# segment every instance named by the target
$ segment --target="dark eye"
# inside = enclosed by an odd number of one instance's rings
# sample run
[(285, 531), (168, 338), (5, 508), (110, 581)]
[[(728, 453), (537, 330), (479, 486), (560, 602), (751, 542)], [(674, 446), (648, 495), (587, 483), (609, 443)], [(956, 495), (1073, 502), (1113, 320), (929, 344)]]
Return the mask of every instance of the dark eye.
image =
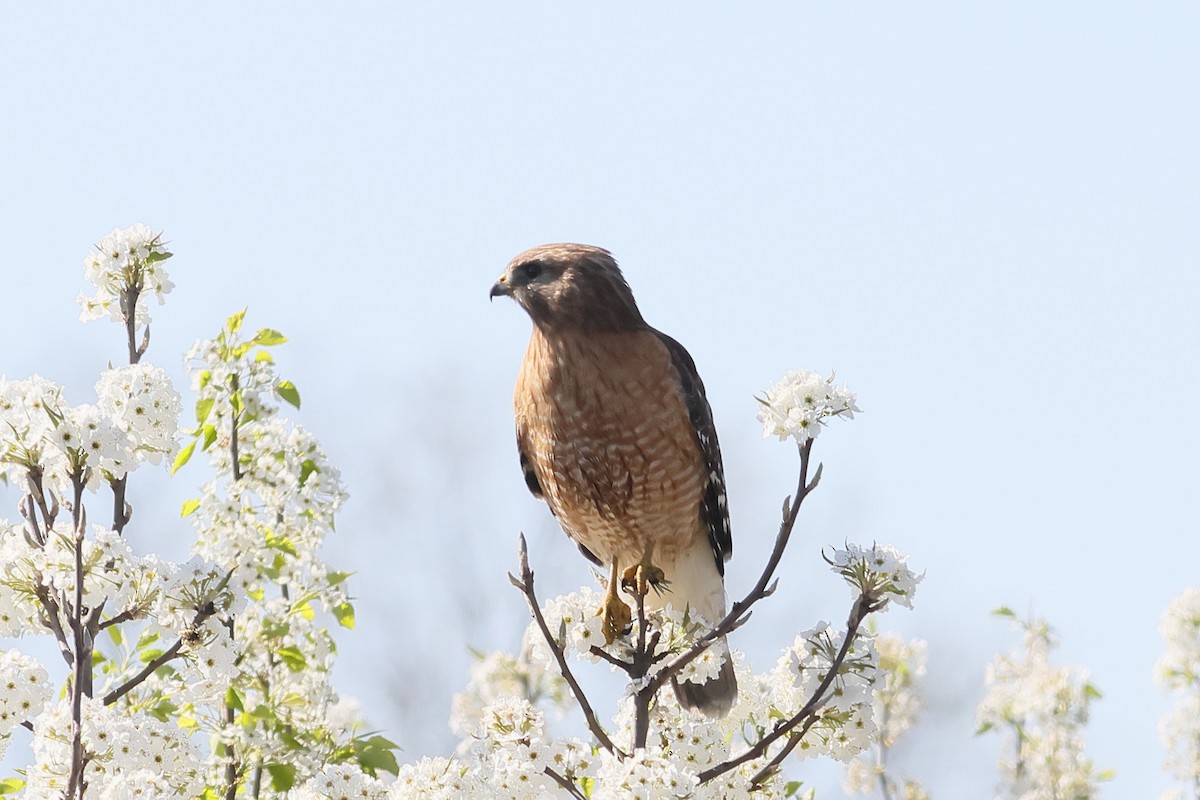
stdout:
[(531, 282), (540, 276), (543, 271), (543, 265), (538, 261), (531, 261), (521, 265), (518, 270), (524, 282)]

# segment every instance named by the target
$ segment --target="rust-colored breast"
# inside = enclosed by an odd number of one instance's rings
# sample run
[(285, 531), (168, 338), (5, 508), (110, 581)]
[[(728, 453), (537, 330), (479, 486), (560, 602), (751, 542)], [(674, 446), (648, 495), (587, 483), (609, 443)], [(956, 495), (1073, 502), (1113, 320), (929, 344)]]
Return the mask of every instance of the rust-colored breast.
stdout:
[(669, 351), (652, 332), (576, 333), (548, 338), (535, 328), (515, 390), (515, 411), (518, 434), (547, 500), (566, 532), (607, 564), (615, 555), (624, 567), (637, 561), (651, 543), (657, 556), (667, 556), (704, 538), (698, 512), (706, 473)]

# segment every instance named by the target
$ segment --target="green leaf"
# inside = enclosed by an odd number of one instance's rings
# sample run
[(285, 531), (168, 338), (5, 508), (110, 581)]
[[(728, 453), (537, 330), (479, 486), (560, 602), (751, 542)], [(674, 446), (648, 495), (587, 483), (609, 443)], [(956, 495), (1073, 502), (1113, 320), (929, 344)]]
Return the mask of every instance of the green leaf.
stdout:
[(266, 328), (260, 329), (252, 341), (257, 344), (264, 346), (272, 346), (282, 344), (288, 341), (286, 337), (277, 330)]
[(394, 775), (398, 773), (398, 765), (394, 752), (399, 746), (382, 736), (376, 735), (366, 739), (356, 739), (354, 743), (356, 759), (363, 770), (372, 776), (377, 778), (377, 771), (381, 770)]
[(306, 459), (302, 464), (299, 479), (299, 485), (303, 487), (313, 472), (317, 472), (319, 471), (315, 463), (310, 459)]
[(326, 578), (330, 586), (335, 586), (343, 582), (353, 575), (355, 573), (349, 572), (334, 571), (327, 573)]
[(307, 665), (306, 660), (303, 654), (298, 648), (289, 646), (281, 648), (275, 652), (288, 668), (290, 671), (297, 672), (303, 670)]
[(114, 645), (121, 646), (123, 638), (119, 625), (110, 625), (107, 629), (108, 634)]
[(292, 788), (295, 782), (295, 776), (296, 770), (294, 766), (289, 764), (267, 764), (266, 768), (271, 777), (271, 788), (275, 791), (282, 792), (287, 791)]
[(269, 351), (259, 349), (255, 356), (255, 361), (260, 362), (274, 363), (274, 360)]
[(595, 787), (595, 778), (586, 776), (583, 776), (576, 779), (586, 799), (591, 797)]
[(225, 694), (225, 705), (230, 708), (236, 711), (240, 711), (244, 709), (243, 701), (240, 695), (233, 686), (229, 686)]
[(795, 796), (802, 786), (804, 784), (800, 781), (789, 781), (785, 787), (785, 797), (791, 797)]
[(228, 318), (226, 326), (228, 331), (232, 334), (237, 332), (240, 328), (248, 308), (243, 308), (242, 310), (232, 315)]
[(140, 651), (139, 658), (142, 663), (149, 663), (163, 654), (164, 650), (156, 648), (151, 648)]
[(215, 427), (211, 425), (204, 425), (202, 430), (204, 439), (202, 447), (202, 450), (207, 451), (217, 438), (217, 431)]
[(232, 407), (235, 414), (240, 414), (243, 408), (243, 404), (240, 390), (231, 393), (230, 399)]
[[(294, 557), (298, 554), (293, 542), (287, 536), (275, 536), (269, 533), (267, 534), (266, 541), (267, 546), (285, 553)], [(282, 567), (287, 562), (280, 562), (277, 566)]]
[(196, 404), (196, 419), (198, 424), (203, 424), (209, 416), (216, 398), (209, 397), (198, 400)]
[(355, 611), (353, 605), (349, 602), (344, 602), (335, 606), (332, 610), (340, 625), (351, 630), (355, 628)]
[(986, 722), (979, 726), (979, 728), (975, 731), (975, 735), (980, 735), (994, 729), (994, 725), (990, 722)]
[(1083, 687), (1083, 691), (1086, 697), (1093, 699), (1102, 699), (1103, 695), (1092, 683), (1086, 683)]
[(287, 380), (283, 380), (278, 383), (276, 387), (276, 391), (280, 398), (287, 402), (299, 410), (301, 404), (300, 395), (298, 390), (292, 382)]
[(200, 500), (195, 498), (184, 501), (181, 510), (181, 517), (186, 518), (196, 511), (200, 506)]
[(994, 616), (1005, 617), (1007, 618), (1016, 619), (1017, 615), (1013, 610), (1005, 606), (1002, 606), (995, 609), (990, 613)]
[(190, 460), (195, 448), (196, 440), (194, 440), (182, 449), (176, 457), (171, 471), (172, 475), (175, 473)]
[(1113, 780), (1116, 775), (1116, 771), (1112, 769), (1107, 769), (1096, 773), (1096, 780), (1101, 781), (1106, 781)]
[(24, 780), (17, 778), (7, 778), (0, 781), (0, 795), (12, 794), (22, 790), (26, 784)]

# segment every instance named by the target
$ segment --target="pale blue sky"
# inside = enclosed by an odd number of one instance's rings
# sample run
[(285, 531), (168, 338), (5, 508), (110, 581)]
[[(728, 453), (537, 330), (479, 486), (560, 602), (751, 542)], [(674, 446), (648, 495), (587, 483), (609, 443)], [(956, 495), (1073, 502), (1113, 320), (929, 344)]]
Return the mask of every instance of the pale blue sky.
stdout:
[[(525, 618), (521, 599), (507, 584), (518, 530), (528, 531), (545, 588), (571, 589), (586, 581), (585, 565), (522, 486), (512, 442), (509, 396), (529, 325), (515, 305), (485, 302), (489, 286), (513, 253), (546, 240), (605, 245), (619, 257), (647, 318), (690, 348), (708, 388), (727, 461), (736, 546), (728, 582), (739, 595), (757, 574), (795, 471), (792, 450), (761, 438), (751, 397), (789, 368), (833, 369), (860, 393), (861, 419), (832, 427), (816, 446), (827, 472), (783, 568), (780, 593), (734, 641), (761, 667), (817, 617), (843, 619), (849, 593), (819, 561), (820, 547), (847, 539), (895, 543), (928, 573), (914, 612), (889, 611), (880, 626), (930, 640), (930, 721), (897, 759), (940, 797), (989, 798), (997, 741), (972, 738), (985, 661), (1016, 638), (986, 612), (1001, 603), (1046, 614), (1063, 634), (1062, 660), (1087, 665), (1104, 693), (1088, 735), (1096, 762), (1119, 772), (1106, 797), (1151, 797), (1166, 785), (1154, 724), (1166, 706), (1151, 682), (1159, 613), (1186, 585), (1200, 583), (1196, 512), (1200, 229), (1200, 12), (1192, 3), (952, 3), (599, 5), (554, 3), (314, 4), (57, 6), (13, 3), (0, 8), (0, 231), (4, 245), (0, 371), (17, 378), (35, 370), (66, 383), (81, 403), (103, 362), (122, 358), (116, 326), (75, 323), (83, 253), (104, 233), (140, 221), (167, 232), (176, 291), (157, 311), (150, 358), (181, 376), (180, 353), (245, 304), (250, 324), (277, 327), (293, 338), (278, 358), (305, 395), (301, 421), (321, 437), (352, 492), (328, 560), (356, 570), (360, 630), (344, 637), (339, 682), (412, 757), (447, 750), (449, 698), (466, 681), (466, 645), (513, 648)], [(174, 512), (199, 472), (169, 485), (140, 473), (131, 492), (143, 510), (131, 533), (141, 547), (179, 554), (189, 541)]]

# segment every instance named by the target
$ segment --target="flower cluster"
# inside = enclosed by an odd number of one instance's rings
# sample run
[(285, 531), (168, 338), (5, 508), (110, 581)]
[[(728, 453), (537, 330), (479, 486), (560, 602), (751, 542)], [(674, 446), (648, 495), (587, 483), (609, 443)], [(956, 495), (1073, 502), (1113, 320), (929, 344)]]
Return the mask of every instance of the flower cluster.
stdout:
[(838, 416), (849, 419), (858, 411), (856, 393), (844, 386), (839, 388), (834, 385), (834, 376), (824, 377), (818, 373), (807, 370), (795, 370), (785, 373), (781, 380), (765, 392), (765, 398), (756, 398), (759, 404), (758, 418), (763, 424), (765, 437), (778, 436), (781, 441), (791, 437), (801, 444), (818, 436), (827, 419)]
[(96, 385), (99, 409), (115, 428), (126, 436), (132, 460), (158, 465), (162, 462), (163, 456), (172, 457), (177, 449), (176, 437), (182, 405), (180, 396), (163, 370), (148, 364), (141, 363), (104, 371)]
[[(555, 709), (564, 710), (570, 705), (567, 683), (556, 670), (548, 670), (544, 661), (540, 663), (533, 661), (530, 655), (530, 648), (526, 647), (519, 658), (500, 652), (476, 654), (476, 662), (472, 666), (466, 690), (455, 695), (452, 701), (450, 727), (460, 738), (470, 739), (478, 727), (485, 708), (504, 697), (523, 697), (536, 704), (542, 701)], [(544, 657), (550, 655), (543, 650)]]
[(80, 319), (85, 322), (108, 316), (115, 321), (125, 323), (131, 302), (135, 308), (135, 320), (138, 325), (145, 325), (150, 319), (145, 298), (148, 293), (154, 292), (161, 306), (173, 286), (162, 263), (173, 255), (166, 251), (161, 234), (156, 234), (147, 226), (139, 223), (129, 228), (114, 230), (89, 251), (83, 262), (85, 279), (95, 286), (95, 294), (80, 293), (78, 303), (82, 309)]
[(978, 707), (979, 733), (999, 729), (1008, 740), (999, 763), (1007, 796), (1018, 798), (1055, 797), (1094, 797), (1096, 782), (1106, 779), (1108, 773), (1098, 772), (1085, 752), (1083, 729), (1088, 720), (1092, 700), (1101, 697), (1084, 670), (1072, 667), (1054, 667), (1048, 659), (1056, 644), (1048, 623), (1038, 618), (1021, 621), (1009, 609), (999, 609), (997, 614), (1011, 619), (1019, 625), (1024, 635), (1023, 646), (1012, 654), (999, 656), (988, 666), (985, 677), (988, 693)]
[(1155, 673), (1162, 687), (1174, 695), (1177, 704), (1161, 719), (1159, 734), (1167, 753), (1165, 767), (1174, 778), (1191, 786), (1200, 785), (1200, 588), (1190, 587), (1174, 599), (1163, 614), (1159, 630), (1166, 641), (1166, 650), (1156, 664)]
[(835, 571), (846, 579), (856, 597), (862, 596), (882, 609), (891, 601), (910, 609), (919, 583), (924, 579), (924, 573), (917, 575), (907, 565), (907, 557), (890, 545), (873, 544), (870, 548), (848, 543), (843, 549), (835, 549), (832, 556), (826, 556), (826, 560)]
[[(201, 793), (203, 785), (198, 774), (198, 753), (182, 729), (148, 715), (120, 711), (97, 700), (85, 698), (82, 704), (82, 745), (87, 763), (87, 782), (96, 788), (96, 796), (105, 800), (119, 800), (132, 797), (191, 798)], [(35, 759), (27, 774), (28, 782), (23, 797), (27, 800), (60, 800), (68, 783), (72, 760), (73, 726), (69, 699), (51, 706), (33, 720), (34, 730), (33, 747)]]
[(22, 482), (26, 472), (47, 483), (45, 487), (68, 497), (71, 476), (87, 477), (89, 488), (96, 489), (102, 477), (118, 479), (142, 462), (160, 464), (163, 455), (173, 454), (181, 406), (179, 396), (162, 369), (145, 364), (105, 370), (96, 383), (97, 404), (67, 405), (62, 387), (36, 375), (28, 379), (9, 381), (0, 379), (0, 472), (12, 482)]
[(6, 737), (16, 726), (40, 713), (52, 694), (52, 690), (46, 669), (35, 659), (15, 650), (0, 651), (0, 754), (2, 754)]
[(54, 411), (62, 407), (63, 387), (37, 375), (19, 381), (0, 378), (0, 475), (10, 483), (23, 485), (28, 471), (33, 470), (43, 474), (46, 470), (46, 451), (54, 447)]

